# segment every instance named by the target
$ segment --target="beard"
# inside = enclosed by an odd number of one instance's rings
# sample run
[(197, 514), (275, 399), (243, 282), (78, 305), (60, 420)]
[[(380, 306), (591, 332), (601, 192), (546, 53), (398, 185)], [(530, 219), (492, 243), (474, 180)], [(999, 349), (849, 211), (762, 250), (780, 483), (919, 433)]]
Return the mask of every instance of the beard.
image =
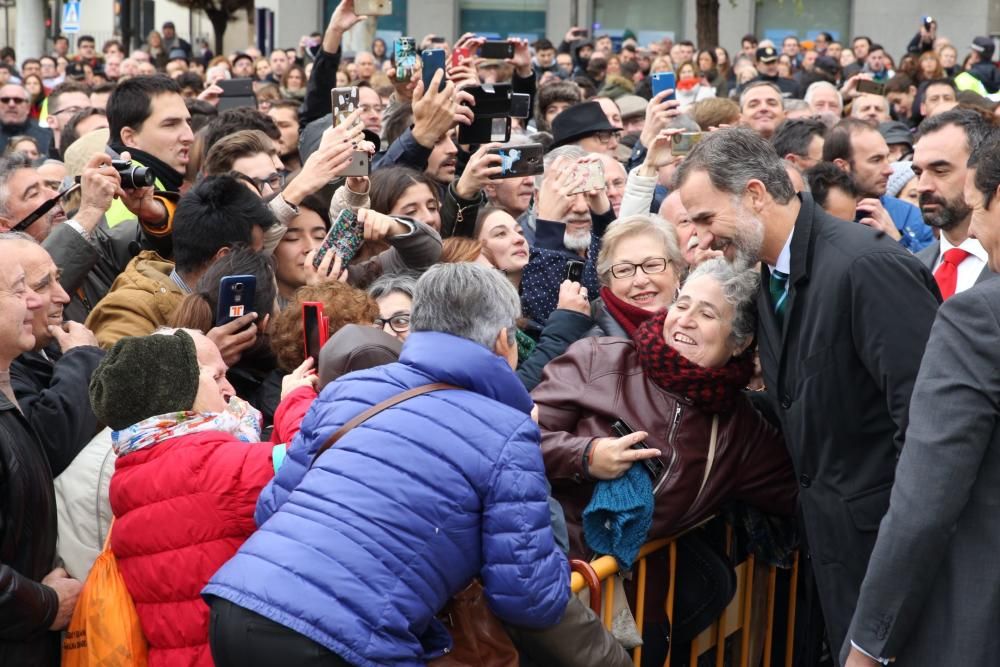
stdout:
[(740, 232), (731, 240), (736, 254), (731, 262), (738, 268), (742, 270), (753, 268), (759, 261), (764, 237), (764, 225), (763, 221), (739, 203), (738, 208), (738, 216), (740, 223)]
[(592, 242), (592, 235), (590, 231), (579, 233), (572, 233), (567, 230), (564, 234), (563, 244), (566, 249), (571, 251), (578, 252), (584, 251), (589, 249)]
[[(924, 222), (930, 226), (946, 231), (952, 229), (969, 218), (972, 209), (966, 204), (963, 195), (951, 200), (928, 193), (921, 193), (919, 200), (920, 207)], [(925, 204), (937, 204), (939, 208), (935, 211), (924, 211)]]

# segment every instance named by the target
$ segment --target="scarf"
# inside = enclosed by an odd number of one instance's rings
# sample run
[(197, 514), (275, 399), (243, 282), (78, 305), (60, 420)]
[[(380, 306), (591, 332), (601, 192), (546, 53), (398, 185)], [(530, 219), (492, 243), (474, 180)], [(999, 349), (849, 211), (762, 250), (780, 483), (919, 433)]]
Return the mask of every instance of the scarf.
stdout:
[(601, 287), (600, 296), (607, 310), (618, 324), (624, 328), (630, 338), (634, 338), (637, 328), (652, 317), (655, 313), (635, 306), (615, 296), (608, 287)]
[(200, 432), (219, 431), (230, 434), (244, 442), (260, 442), (261, 413), (248, 403), (234, 396), (222, 413), (199, 413), (191, 411), (174, 412), (148, 418), (123, 430), (112, 432), (112, 446), (118, 456), (123, 456), (152, 446), (169, 439)]
[(515, 340), (517, 345), (518, 355), (518, 366), (525, 361), (534, 351), (537, 344), (529, 335), (519, 329), (516, 331)]
[(128, 151), (132, 159), (151, 169), (157, 179), (163, 187), (163, 191), (179, 193), (184, 181), (184, 175), (151, 154), (133, 147), (129, 147), (117, 141), (111, 141), (108, 146), (118, 153)]
[(725, 413), (732, 409), (736, 399), (749, 382), (753, 373), (753, 354), (750, 348), (738, 357), (730, 359), (722, 368), (704, 368), (687, 359), (667, 344), (664, 338), (663, 329), (667, 312), (664, 308), (640, 326), (633, 337), (644, 374), (662, 389), (689, 399), (696, 407), (709, 413)]

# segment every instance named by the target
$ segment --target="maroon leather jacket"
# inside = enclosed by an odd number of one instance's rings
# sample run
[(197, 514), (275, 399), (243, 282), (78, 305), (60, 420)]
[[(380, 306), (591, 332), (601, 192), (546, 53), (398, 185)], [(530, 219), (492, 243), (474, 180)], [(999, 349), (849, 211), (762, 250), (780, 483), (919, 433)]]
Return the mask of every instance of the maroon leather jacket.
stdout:
[(591, 439), (613, 436), (609, 427), (616, 419), (624, 419), (632, 428), (648, 432), (647, 445), (661, 450), (667, 477), (657, 493), (653, 523), (647, 539), (666, 537), (691, 527), (713, 514), (727, 501), (738, 500), (771, 514), (790, 515), (794, 512), (797, 490), (793, 469), (779, 432), (757, 412), (745, 395), (728, 414), (720, 414), (715, 460), (701, 497), (695, 502), (705, 473), (713, 415), (701, 411), (685, 398), (669, 393), (644, 376), (633, 341), (604, 337), (582, 339), (546, 366), (542, 381), (531, 394), (539, 410), (543, 457), (554, 496), (563, 506), (569, 531), (572, 556), (588, 558), (592, 555), (582, 536), (582, 513), (590, 499), (596, 482), (585, 475), (582, 458)]

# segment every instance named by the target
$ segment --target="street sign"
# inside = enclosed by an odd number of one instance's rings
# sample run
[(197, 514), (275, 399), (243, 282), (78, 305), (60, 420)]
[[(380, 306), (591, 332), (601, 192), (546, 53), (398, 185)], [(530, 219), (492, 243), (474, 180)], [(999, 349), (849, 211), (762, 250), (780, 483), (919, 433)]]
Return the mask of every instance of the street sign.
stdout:
[(78, 33), (80, 30), (80, 4), (79, 0), (67, 0), (64, 5), (61, 29), (62, 33)]

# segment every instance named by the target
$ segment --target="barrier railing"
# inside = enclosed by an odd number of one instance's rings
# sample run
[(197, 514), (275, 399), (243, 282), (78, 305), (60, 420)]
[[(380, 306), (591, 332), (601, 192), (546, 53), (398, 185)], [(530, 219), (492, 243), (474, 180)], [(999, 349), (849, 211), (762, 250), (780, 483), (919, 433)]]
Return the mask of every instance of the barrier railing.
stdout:
[[(752, 553), (735, 566), (737, 577), (736, 593), (726, 609), (713, 624), (691, 642), (689, 665), (696, 666), (698, 657), (716, 647), (715, 667), (723, 667), (726, 654), (725, 645), (728, 638), (740, 632), (738, 661), (731, 663), (748, 667), (751, 659), (751, 640), (760, 629), (759, 623), (764, 622), (762, 660), (754, 663), (770, 667), (774, 647), (777, 568), (771, 565), (767, 571), (767, 585), (763, 619), (754, 612), (754, 584), (756, 565), (755, 557)], [(590, 562), (571, 560), (572, 573), (571, 584), (574, 595), (589, 589), (591, 607), (607, 628), (611, 629), (615, 591), (612, 578), (620, 572), (614, 557), (604, 556)], [(636, 595), (632, 612), (641, 635), (646, 615), (648, 557), (664, 550), (668, 551), (668, 585), (665, 604), (666, 616), (672, 620), (676, 585), (677, 549), (677, 536), (650, 541), (640, 549), (634, 568), (636, 579)], [(784, 665), (792, 666), (799, 557), (797, 550), (794, 555), (789, 588), (784, 641)], [(641, 665), (642, 645), (632, 651), (633, 665)], [(732, 527), (726, 526), (726, 551), (730, 553), (732, 542)], [(663, 666), (670, 667), (672, 645)]]

